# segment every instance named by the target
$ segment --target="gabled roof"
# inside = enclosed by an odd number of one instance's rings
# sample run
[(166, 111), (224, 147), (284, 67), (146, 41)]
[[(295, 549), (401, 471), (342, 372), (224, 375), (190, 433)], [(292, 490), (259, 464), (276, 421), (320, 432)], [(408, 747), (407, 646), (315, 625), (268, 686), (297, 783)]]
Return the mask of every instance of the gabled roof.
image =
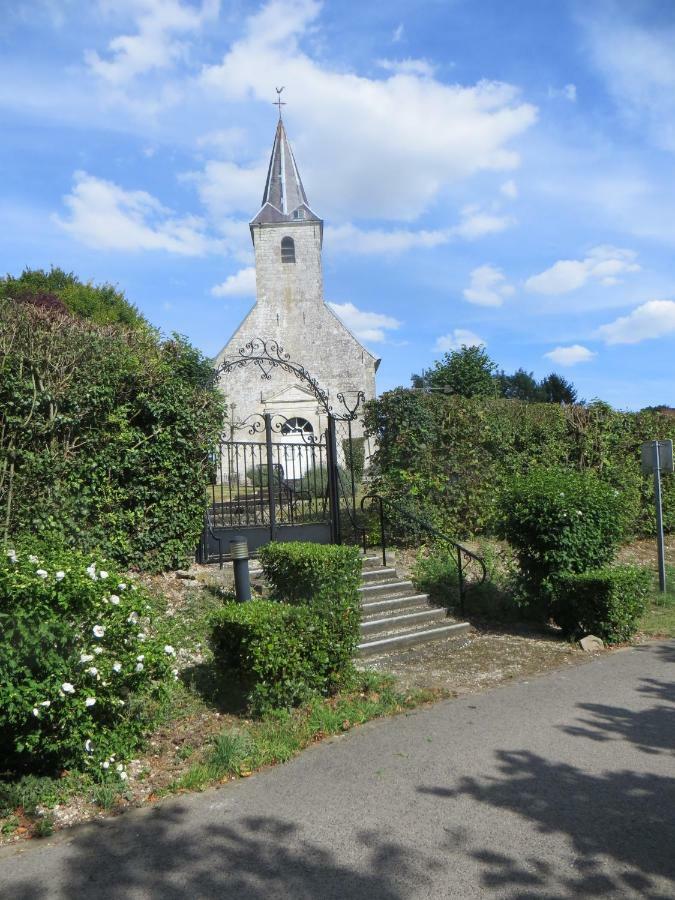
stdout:
[(323, 223), (310, 208), (307, 199), (281, 117), (277, 126), (263, 197), (261, 209), (250, 224), (254, 225), (306, 221)]

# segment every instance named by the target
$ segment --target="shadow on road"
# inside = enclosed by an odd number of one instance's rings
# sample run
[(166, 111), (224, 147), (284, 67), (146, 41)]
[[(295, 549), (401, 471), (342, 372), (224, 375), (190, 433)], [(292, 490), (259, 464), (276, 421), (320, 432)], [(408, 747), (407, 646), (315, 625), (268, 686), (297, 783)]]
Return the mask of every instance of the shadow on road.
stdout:
[(187, 809), (173, 805), (155, 808), (152, 815), (128, 821), (126, 829), (110, 820), (75, 837), (69, 857), (62, 862), (58, 895), (53, 884), (47, 887), (42, 872), (34, 880), (12, 885), (12, 900), (41, 900), (48, 897), (80, 898), (89, 897), (104, 900), (141, 897), (156, 900), (184, 900), (188, 898), (235, 898), (239, 900), (261, 900), (265, 898), (292, 898), (298, 900), (321, 898), (352, 898), (356, 900), (403, 900), (415, 886), (424, 886), (434, 862), (369, 832), (358, 835), (363, 852), (361, 864), (353, 868), (337, 862), (332, 850), (305, 837), (295, 825), (273, 817), (241, 819), (231, 825), (204, 826), (189, 834), (184, 828)]
[[(573, 865), (557, 860), (540, 861), (524, 847), (514, 856), (494, 852), (492, 848), (467, 848), (481, 867), (481, 880), (485, 888), (510, 898), (545, 900), (575, 896), (637, 896), (651, 898), (675, 897), (675, 779), (658, 774), (622, 769), (593, 773), (570, 764), (554, 762), (530, 751), (496, 751), (499, 776), (482, 778), (463, 778), (453, 788), (420, 786), (419, 792), (449, 799), (466, 796), (495, 808), (511, 812), (536, 823), (539, 833), (567, 835), (572, 851)], [(675, 747), (675, 698), (672, 682), (645, 677), (636, 688), (637, 692), (654, 698), (656, 705), (640, 710), (585, 703), (578, 705), (587, 714), (578, 725), (563, 727), (566, 734), (598, 741), (627, 741), (648, 755), (672, 755)], [(673, 649), (667, 646), (658, 649), (668, 661), (675, 661)]]

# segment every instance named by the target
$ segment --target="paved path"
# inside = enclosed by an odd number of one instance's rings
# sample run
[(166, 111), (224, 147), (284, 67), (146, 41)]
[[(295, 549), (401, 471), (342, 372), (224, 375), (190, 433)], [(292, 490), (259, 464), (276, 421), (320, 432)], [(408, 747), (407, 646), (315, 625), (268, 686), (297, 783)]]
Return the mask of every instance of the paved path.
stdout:
[(619, 897), (668, 898), (675, 896), (675, 642), (616, 652), (584, 665), (366, 726), (309, 750), (289, 764), (214, 791), (181, 798), (39, 842), (0, 850), (0, 897), (10, 900), (141, 898), (235, 898), (241, 900), (350, 898), (369, 900), (494, 897), (515, 898)]

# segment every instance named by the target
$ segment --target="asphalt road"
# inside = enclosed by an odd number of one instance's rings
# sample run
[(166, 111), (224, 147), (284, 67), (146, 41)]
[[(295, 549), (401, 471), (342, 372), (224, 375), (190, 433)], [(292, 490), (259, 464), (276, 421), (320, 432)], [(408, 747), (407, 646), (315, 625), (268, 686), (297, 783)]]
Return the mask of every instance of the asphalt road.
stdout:
[(366, 726), (307, 751), (291, 763), (204, 794), (183, 797), (38, 842), (0, 849), (0, 897), (10, 900), (141, 898), (235, 898), (239, 900), (278, 898), (363, 898), (367, 900), (494, 897), (519, 898), (615, 897), (674, 898), (675, 892), (675, 642), (616, 652), (583, 665)]

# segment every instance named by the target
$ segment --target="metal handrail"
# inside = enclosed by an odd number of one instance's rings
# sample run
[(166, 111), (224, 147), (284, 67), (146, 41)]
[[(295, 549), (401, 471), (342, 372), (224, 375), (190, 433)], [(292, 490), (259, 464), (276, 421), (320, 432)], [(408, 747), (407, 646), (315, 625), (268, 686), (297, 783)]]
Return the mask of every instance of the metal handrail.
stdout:
[[(385, 505), (394, 508), (397, 514), (402, 515), (415, 523), (438, 539), (452, 545), (457, 553), (457, 562), (458, 580), (461, 614), (465, 615), (465, 607), (466, 585), (462, 557), (465, 556), (479, 564), (483, 576), (471, 586), (477, 586), (483, 584), (487, 577), (487, 569), (484, 559), (470, 550), (463, 544), (444, 534), (421, 518), (378, 494), (372, 493), (364, 496), (361, 501), (361, 510), (364, 511), (366, 501), (376, 501), (379, 506), (379, 512), (383, 566), (386, 566), (385, 515)], [(362, 528), (364, 555), (367, 549), (367, 530)]]

